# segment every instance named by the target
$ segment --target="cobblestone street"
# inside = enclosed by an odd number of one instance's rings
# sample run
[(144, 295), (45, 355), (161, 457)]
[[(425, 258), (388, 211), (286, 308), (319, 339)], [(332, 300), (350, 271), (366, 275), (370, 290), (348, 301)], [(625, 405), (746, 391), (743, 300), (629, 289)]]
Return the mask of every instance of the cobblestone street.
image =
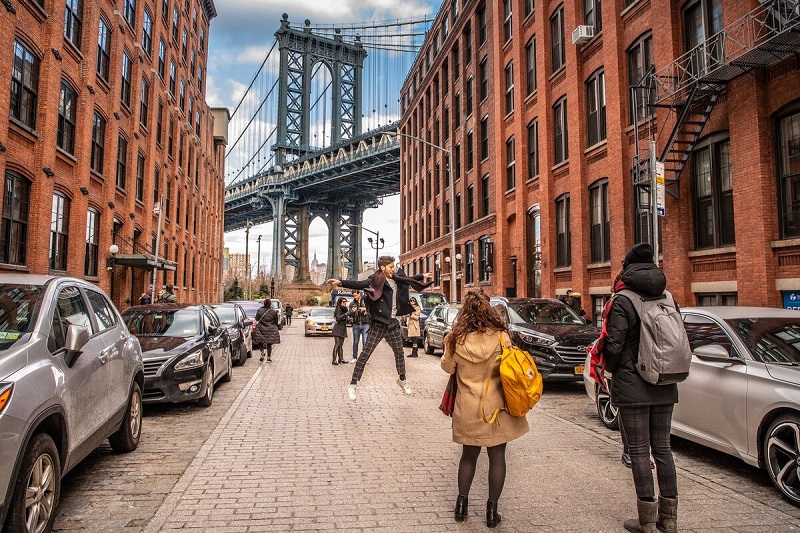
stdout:
[[(439, 357), (425, 355), (407, 361), (408, 378), (415, 394), (406, 398), (394, 382), (397, 377), (388, 345), (381, 344), (367, 367), (354, 404), (347, 399), (346, 388), (353, 365), (330, 365), (331, 339), (304, 338), (300, 319), (284, 330), (272, 364), (258, 365), (257, 355), (244, 366), (235, 368), (233, 383), (221, 385), (210, 409), (189, 405), (146, 407), (141, 446), (132, 454), (116, 455), (101, 447), (65, 479), (55, 531), (92, 531), (159, 532), (167, 530), (223, 532), (268, 531), (440, 532), (485, 530), (486, 456), (482, 454), (471, 494), (470, 518), (463, 524), (453, 523), (452, 508), (457, 492), (455, 482), (460, 447), (451, 441), (450, 421), (436, 409), (448, 376), (438, 368)], [(635, 500), (630, 471), (620, 464), (620, 435), (601, 426), (581, 384), (546, 385), (544, 398), (529, 416), (532, 432), (508, 446), (508, 475), (500, 507), (503, 521), (498, 530), (521, 532), (592, 531), (622, 531), (621, 520), (635, 514)], [(770, 484), (767, 474), (717, 452), (674, 438), (681, 498), (680, 531), (770, 532), (800, 531), (800, 510), (788, 504)], [(351, 337), (347, 339), (344, 353), (349, 357)]]

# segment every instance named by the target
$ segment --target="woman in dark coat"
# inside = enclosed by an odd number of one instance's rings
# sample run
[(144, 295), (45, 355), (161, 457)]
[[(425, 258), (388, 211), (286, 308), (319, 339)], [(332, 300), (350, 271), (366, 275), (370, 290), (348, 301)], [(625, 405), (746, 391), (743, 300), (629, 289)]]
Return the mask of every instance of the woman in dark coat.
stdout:
[(279, 316), (277, 311), (273, 309), (269, 298), (266, 298), (262, 307), (258, 309), (255, 317), (257, 324), (256, 328), (253, 334), (253, 343), (261, 345), (261, 353), (260, 362), (264, 362), (266, 348), (266, 362), (272, 362), (271, 357), (272, 345), (281, 343), (278, 327)]
[(348, 314), (347, 301), (345, 298), (339, 298), (336, 305), (334, 312), (335, 323), (333, 329), (333, 334), (335, 342), (333, 350), (333, 358), (332, 365), (347, 364), (343, 357), (343, 346), (344, 340), (347, 336), (347, 312)]

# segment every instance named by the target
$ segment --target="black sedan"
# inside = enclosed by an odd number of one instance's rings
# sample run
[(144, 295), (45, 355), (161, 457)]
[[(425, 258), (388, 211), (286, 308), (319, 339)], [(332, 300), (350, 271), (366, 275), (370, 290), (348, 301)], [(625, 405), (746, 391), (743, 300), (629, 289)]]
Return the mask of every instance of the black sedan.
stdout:
[(510, 298), (495, 297), (489, 301), (506, 320), (512, 341), (517, 346), (529, 352), (544, 380), (582, 380), (587, 347), (600, 336), (600, 329), (589, 325), (568, 306), (556, 299)]
[(427, 319), (425, 331), (423, 335), (424, 349), (426, 354), (433, 355), (436, 349), (444, 350), (444, 338), (450, 331), (456, 319), (461, 306), (459, 303), (444, 303), (437, 306), (432, 310)]
[(206, 407), (211, 405), (215, 386), (218, 381), (230, 381), (232, 374), (231, 348), (228, 334), (211, 308), (204, 305), (174, 304), (152, 304), (131, 307), (122, 314), (129, 330), (139, 339), (142, 348), (145, 376), (143, 403), (173, 403), (197, 400), (200, 405)]
[(252, 328), (253, 320), (248, 317), (243, 309), (239, 304), (231, 302), (216, 304), (210, 306), (218, 317), (222, 326), (226, 328), (231, 342), (231, 354), (234, 359), (234, 364), (238, 366), (244, 365), (248, 357), (252, 357)]

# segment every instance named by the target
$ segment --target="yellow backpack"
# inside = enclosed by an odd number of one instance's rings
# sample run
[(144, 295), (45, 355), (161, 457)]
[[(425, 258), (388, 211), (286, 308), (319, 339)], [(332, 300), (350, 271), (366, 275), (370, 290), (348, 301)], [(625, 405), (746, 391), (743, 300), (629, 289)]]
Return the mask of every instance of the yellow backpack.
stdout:
[(512, 344), (504, 345), (502, 334), (500, 338), (501, 354), (496, 357), (500, 364), (500, 375), (505, 401), (505, 406), (495, 410), (488, 421), (485, 412), (485, 400), (488, 392), (491, 375), (486, 379), (484, 395), (482, 401), (482, 416), (485, 423), (493, 423), (501, 409), (516, 417), (525, 417), (528, 411), (534, 407), (541, 397), (543, 390), (543, 380), (536, 367), (535, 363), (529, 353)]

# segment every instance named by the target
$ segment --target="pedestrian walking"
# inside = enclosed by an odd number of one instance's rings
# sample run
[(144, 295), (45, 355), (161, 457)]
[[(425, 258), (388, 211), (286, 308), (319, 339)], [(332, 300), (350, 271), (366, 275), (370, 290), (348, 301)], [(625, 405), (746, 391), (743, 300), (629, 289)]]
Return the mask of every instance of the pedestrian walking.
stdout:
[(253, 343), (259, 345), (261, 351), (260, 362), (264, 361), (266, 356), (267, 362), (271, 362), (272, 346), (281, 342), (278, 326), (279, 320), (279, 315), (277, 310), (272, 307), (270, 298), (266, 298), (262, 307), (257, 310), (255, 318), (257, 323), (256, 329), (253, 333)]
[(466, 295), (458, 319), (444, 341), (444, 354), (440, 362), (442, 369), (451, 374), (456, 373), (457, 389), (454, 409), (452, 415), (452, 441), (463, 445), (458, 471), (458, 495), (453, 516), (457, 522), (465, 521), (468, 514), (468, 499), (481, 448), (486, 447), (489, 460), (488, 480), (489, 490), (486, 508), (486, 524), (493, 529), (501, 520), (498, 510), (498, 502), (504, 485), (506, 474), (505, 452), (507, 443), (530, 431), (526, 417), (514, 417), (504, 410), (500, 410), (492, 424), (484, 422), (482, 412), (492, 413), (506, 404), (500, 377), (500, 366), (497, 356), (502, 352), (501, 341), (508, 346), (511, 342), (503, 319), (489, 303), (489, 297), (482, 291), (469, 290)]
[(291, 320), (294, 308), (289, 304), (288, 303), (285, 307), (286, 325), (291, 325)]
[(340, 297), (336, 304), (334, 312), (334, 318), (335, 322), (332, 333), (335, 341), (333, 353), (332, 365), (343, 364), (347, 364), (343, 357), (343, 343), (347, 336), (347, 324), (348, 308), (346, 298)]
[(174, 288), (172, 284), (167, 284), (163, 293), (159, 296), (158, 303), (177, 303), (178, 301), (177, 296), (173, 293)]
[(559, 297), (558, 299), (560, 300), (572, 309), (578, 316), (583, 317), (587, 314), (582, 307), (581, 297), (581, 293), (573, 290), (572, 288), (568, 288), (565, 295)]
[[(623, 292), (614, 298), (608, 315), (607, 334), (603, 346), (603, 356), (606, 368), (612, 373), (610, 393), (615, 405), (619, 408), (620, 420), (629, 447), (637, 502), (638, 518), (624, 521), (626, 531), (637, 533), (654, 533), (658, 530), (669, 533), (677, 531), (677, 515), (678, 493), (675, 465), (670, 446), (670, 434), (673, 409), (678, 397), (677, 384), (653, 385), (644, 380), (636, 369), (639, 353), (639, 341), (642, 324), (632, 301)], [(641, 243), (631, 248), (625, 256), (621, 281), (625, 288), (645, 298), (655, 299), (664, 295), (667, 281), (663, 273), (654, 262), (653, 249), (649, 244)], [(651, 450), (655, 461), (659, 491), (658, 501), (655, 494), (653, 476), (649, 463)]]
[(413, 297), (409, 302), (414, 310), (411, 314), (407, 316), (407, 333), (409, 341), (412, 343), (412, 352), (407, 356), (413, 358), (418, 357), (418, 348), (421, 344), (422, 340), (421, 338), (420, 321), (420, 310), (416, 300)]
[(365, 301), (361, 294), (357, 289), (352, 291), (353, 300), (350, 305), (349, 310), (349, 316), (352, 322), (353, 346), (352, 357), (349, 363), (355, 364), (358, 357), (359, 340), (363, 347), (366, 343), (367, 335), (368, 335), (370, 318)]
[(140, 305), (146, 305), (152, 303), (152, 287), (148, 287), (145, 292), (141, 295), (139, 302)]
[(395, 272), (394, 256), (381, 256), (378, 260), (378, 269), (364, 281), (329, 279), (325, 282), (351, 289), (363, 290), (367, 293), (368, 309), (371, 318), (369, 331), (362, 351), (356, 363), (348, 390), (348, 395), (351, 401), (355, 401), (357, 386), (363, 374), (365, 366), (381, 339), (385, 339), (393, 350), (398, 378), (396, 382), (405, 395), (412, 395), (412, 390), (406, 379), (404, 353), (398, 317), (414, 312), (409, 303), (409, 285), (420, 292), (431, 284), (432, 274), (428, 273), (408, 277), (400, 268)]

